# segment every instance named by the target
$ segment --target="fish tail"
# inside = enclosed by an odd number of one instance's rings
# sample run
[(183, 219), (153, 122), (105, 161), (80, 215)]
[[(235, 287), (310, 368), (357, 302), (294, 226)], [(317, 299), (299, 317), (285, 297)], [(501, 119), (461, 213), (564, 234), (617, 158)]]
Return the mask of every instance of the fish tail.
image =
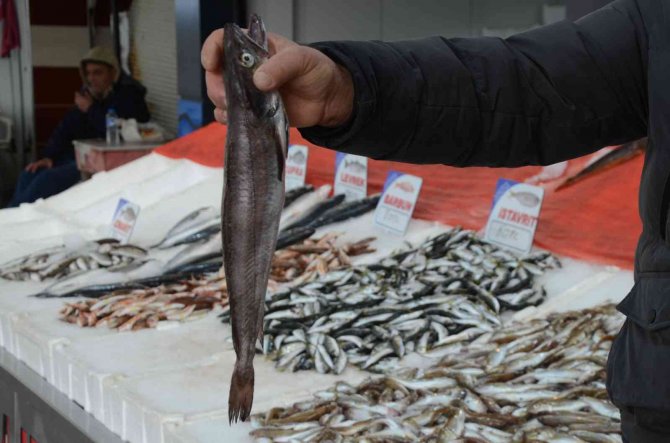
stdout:
[(232, 376), (229, 397), (229, 423), (237, 422), (239, 420), (243, 422), (247, 420), (250, 415), (253, 401), (254, 385), (254, 371), (253, 366), (240, 366), (236, 365)]

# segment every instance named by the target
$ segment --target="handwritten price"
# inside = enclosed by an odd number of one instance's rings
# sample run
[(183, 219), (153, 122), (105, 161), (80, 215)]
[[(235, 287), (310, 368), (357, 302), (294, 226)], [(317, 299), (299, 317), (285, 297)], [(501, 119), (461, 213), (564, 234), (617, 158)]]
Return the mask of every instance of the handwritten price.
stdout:
[(510, 227), (499, 225), (493, 232), (493, 237), (494, 237), (500, 240), (513, 241), (515, 242), (520, 240), (518, 230)]

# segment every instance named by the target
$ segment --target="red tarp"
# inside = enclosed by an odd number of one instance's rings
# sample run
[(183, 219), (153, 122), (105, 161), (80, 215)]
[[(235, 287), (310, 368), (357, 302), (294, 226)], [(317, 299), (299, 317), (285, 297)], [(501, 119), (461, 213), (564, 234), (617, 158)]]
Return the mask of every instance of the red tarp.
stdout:
[[(639, 184), (644, 156), (638, 156), (630, 161), (587, 178), (572, 186), (553, 192), (559, 182), (545, 184), (546, 193), (535, 238), (536, 245), (562, 255), (632, 269), (635, 248), (641, 228), (637, 207)], [(424, 181), (414, 217), (479, 230), (485, 226), (497, 180), (501, 178), (523, 181), (539, 173), (541, 167), (527, 167), (514, 169), (472, 168), (463, 169), (439, 165), (415, 165), (369, 160), (368, 193), (380, 192), (389, 170), (397, 170), (422, 177)], [(222, 168), (226, 129), (222, 124), (213, 124), (158, 148), (155, 152), (171, 158), (186, 158), (207, 166)], [(333, 184), (335, 153), (311, 144), (302, 138), (297, 130), (291, 128), (290, 143), (310, 146), (307, 182), (314, 185)], [(588, 161), (588, 157), (568, 162), (568, 172), (580, 169)]]

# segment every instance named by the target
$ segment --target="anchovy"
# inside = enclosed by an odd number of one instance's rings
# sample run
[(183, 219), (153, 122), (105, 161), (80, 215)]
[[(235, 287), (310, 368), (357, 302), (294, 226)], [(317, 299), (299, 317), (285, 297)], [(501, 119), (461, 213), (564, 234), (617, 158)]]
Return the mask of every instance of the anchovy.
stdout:
[[(300, 355), (304, 362), (315, 353), (313, 365), (320, 373), (328, 369), (324, 348), (334, 363), (336, 357), (347, 355), (349, 363), (386, 373), (380, 377), (370, 378), (355, 386), (341, 382), (327, 391), (320, 391), (312, 401), (303, 401), (287, 408), (278, 408), (254, 417), (254, 435), (267, 435), (278, 430), (319, 429), (308, 441), (410, 441), (433, 442), (439, 441), (504, 442), (621, 442), (618, 409), (606, 400), (604, 358), (607, 354), (609, 341), (602, 340), (618, 331), (623, 320), (612, 304), (589, 310), (555, 314), (544, 320), (527, 320), (523, 323), (513, 323), (477, 338), (463, 338), (459, 348), (446, 353), (441, 361), (421, 362), (418, 367), (400, 367), (391, 355), (392, 339), (402, 335), (387, 324), (371, 326), (367, 335), (343, 335), (337, 338), (341, 348), (321, 346), (320, 342), (329, 338), (324, 334), (293, 334), (301, 346), (312, 350)], [(501, 345), (506, 347), (505, 356), (497, 363), (489, 359)], [(283, 344), (277, 354), (280, 359), (292, 351), (295, 344)], [(435, 335), (439, 334), (428, 324), (421, 333)], [(366, 354), (359, 353), (354, 342), (367, 350)], [(528, 362), (542, 363), (538, 369)], [(549, 358), (545, 358), (547, 352), (557, 351)], [(272, 441), (291, 441), (278, 438), (271, 437)]]
[(225, 24), (224, 58), (225, 86), (229, 116), (225, 155), (225, 176), (222, 209), (222, 223), (224, 264), (230, 301), (234, 349), (237, 357), (231, 383), (229, 398), (229, 419), (231, 423), (238, 420), (246, 421), (252, 408), (254, 387), (254, 373), (253, 362), (256, 340), (261, 337), (265, 298), (272, 257), (276, 247), (279, 223), (284, 201), (284, 171), (288, 134), (288, 122), (281, 98), (277, 92), (263, 93), (253, 85), (253, 72), (268, 58), (267, 39), (263, 23), (258, 16), (252, 14), (247, 35), (236, 24)]

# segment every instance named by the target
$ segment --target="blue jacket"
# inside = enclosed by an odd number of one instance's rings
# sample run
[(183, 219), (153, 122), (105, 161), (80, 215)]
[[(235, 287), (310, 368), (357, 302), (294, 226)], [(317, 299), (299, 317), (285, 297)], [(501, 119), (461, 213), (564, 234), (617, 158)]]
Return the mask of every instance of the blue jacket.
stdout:
[(126, 75), (122, 75), (116, 83), (108, 96), (102, 100), (95, 100), (87, 112), (82, 112), (76, 107), (70, 110), (56, 128), (42, 152), (42, 156), (50, 158), (56, 163), (61, 163), (75, 158), (72, 140), (96, 138), (104, 138), (106, 133), (105, 124), (106, 114), (109, 108), (114, 108), (121, 118), (134, 118), (139, 122), (148, 122), (150, 115), (145, 100), (146, 88), (137, 81)]

